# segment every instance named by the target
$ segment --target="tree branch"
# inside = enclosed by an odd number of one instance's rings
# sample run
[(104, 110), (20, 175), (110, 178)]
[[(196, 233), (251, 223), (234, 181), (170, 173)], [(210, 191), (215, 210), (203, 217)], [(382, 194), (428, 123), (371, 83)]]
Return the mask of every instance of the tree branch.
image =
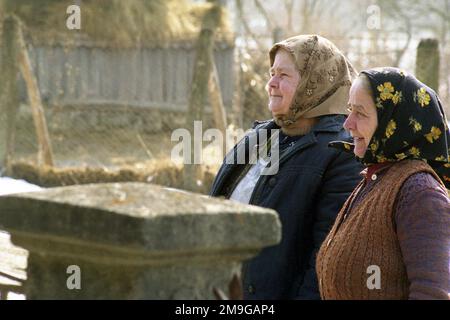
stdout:
[(236, 5), (238, 13), (238, 17), (241, 23), (244, 28), (246, 34), (250, 36), (255, 42), (259, 50), (264, 50), (264, 47), (257, 37), (252, 31), (249, 26), (244, 14), (243, 10), (242, 1), (240, 0), (235, 0)]
[(265, 18), (267, 27), (269, 31), (273, 31), (274, 27), (274, 25), (269, 16), (266, 9), (263, 7), (262, 3), (258, 0), (254, 0), (255, 5), (258, 10), (263, 16)]

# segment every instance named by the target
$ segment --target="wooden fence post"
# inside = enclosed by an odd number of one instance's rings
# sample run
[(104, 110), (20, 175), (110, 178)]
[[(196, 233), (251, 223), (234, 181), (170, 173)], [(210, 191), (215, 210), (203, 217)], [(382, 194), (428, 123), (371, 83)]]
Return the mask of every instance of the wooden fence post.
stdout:
[(5, 130), (5, 140), (4, 163), (6, 175), (11, 175), (11, 163), (14, 155), (15, 141), (15, 121), (19, 105), (18, 97), (17, 76), (19, 71), (17, 58), (18, 50), (17, 40), (18, 26), (11, 17), (5, 17), (3, 24), (3, 28), (1, 52), (2, 55), (0, 75), (1, 79), (0, 112), (6, 116), (3, 119), (5, 123), (3, 123), (0, 129)]
[[(225, 140), (226, 136), (227, 122), (227, 117), (224, 105), (223, 106), (223, 101), (220, 87), (219, 78), (216, 66), (212, 59), (212, 69), (210, 75), (209, 84), (208, 89), (209, 87), (209, 94), (211, 105), (213, 110), (214, 120), (216, 128), (220, 130)], [(226, 147), (224, 142), (222, 145), (222, 154), (225, 155)]]
[(220, 22), (221, 12), (221, 8), (219, 4), (214, 4), (209, 11), (205, 13), (202, 23), (201, 31), (196, 44), (196, 59), (194, 65), (194, 72), (192, 84), (192, 88), (190, 94), (188, 111), (186, 119), (186, 126), (191, 135), (190, 164), (184, 163), (184, 188), (193, 191), (199, 190), (197, 182), (201, 172), (201, 166), (194, 161), (196, 152), (202, 152), (202, 149), (196, 151), (196, 146), (202, 145), (202, 141), (198, 141), (194, 144), (194, 121), (202, 121), (204, 108), (207, 96), (211, 71), (213, 70), (213, 50), (215, 34), (217, 28)]
[(17, 75), (21, 72), (26, 83), (30, 103), (37, 136), (38, 150), (38, 166), (45, 165), (53, 166), (53, 158), (51, 146), (40, 95), (38, 85), (33, 73), (30, 61), (23, 37), (19, 19), (12, 15), (5, 18), (3, 26), (2, 66), (0, 75), (2, 79), (2, 89), (0, 101), (0, 110), (4, 110), (5, 115), (6, 144), (4, 161), (7, 175), (12, 175), (12, 170), (11, 165), (13, 157), (15, 145), (15, 121), (19, 106)]
[(15, 22), (17, 25), (17, 41), (19, 50), (18, 55), (20, 70), (26, 83), (29, 99), (36, 131), (38, 146), (38, 166), (42, 165), (53, 166), (53, 154), (43, 108), (40, 94), (36, 79), (34, 75), (31, 63), (20, 26), (20, 21), (16, 18), (14, 18)]
[(439, 48), (439, 44), (438, 40), (434, 39), (422, 39), (417, 47), (416, 70), (416, 75), (418, 79), (433, 89), (438, 93), (439, 87), (439, 71), (440, 61)]

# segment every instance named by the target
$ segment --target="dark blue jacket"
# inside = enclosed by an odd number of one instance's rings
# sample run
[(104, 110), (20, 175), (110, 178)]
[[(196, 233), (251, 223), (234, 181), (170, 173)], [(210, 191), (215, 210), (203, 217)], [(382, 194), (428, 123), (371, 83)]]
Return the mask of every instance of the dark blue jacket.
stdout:
[[(243, 269), (244, 299), (320, 299), (315, 269), (315, 259), (319, 248), (332, 226), (341, 207), (361, 178), (359, 173), (363, 168), (352, 155), (328, 147), (328, 142), (336, 140), (347, 140), (349, 136), (342, 127), (346, 116), (323, 116), (310, 132), (296, 140), (287, 148), (279, 153), (279, 171), (274, 175), (262, 175), (258, 181), (251, 197), (250, 204), (273, 209), (278, 212), (282, 226), (282, 239), (279, 244), (262, 250), (259, 255), (244, 264)], [(218, 172), (210, 194), (214, 196), (224, 196), (228, 198), (248, 168), (248, 164), (224, 164)], [(239, 150), (250, 150), (254, 147), (249, 139), (243, 138), (226, 157), (231, 156)], [(280, 128), (272, 121), (258, 123), (246, 137), (256, 133), (261, 129), (273, 129)]]

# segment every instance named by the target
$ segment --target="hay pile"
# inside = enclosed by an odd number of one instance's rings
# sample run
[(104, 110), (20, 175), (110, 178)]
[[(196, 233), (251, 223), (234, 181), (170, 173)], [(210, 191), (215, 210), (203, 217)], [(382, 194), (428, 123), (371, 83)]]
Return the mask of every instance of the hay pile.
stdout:
[[(138, 45), (163, 45), (170, 42), (179, 41), (190, 41), (196, 39), (200, 28), (203, 15), (212, 5), (208, 3), (193, 3), (187, 0), (81, 0), (81, 31), (68, 30), (66, 26), (67, 15), (66, 10), (74, 1), (50, 0), (3, 0), (0, 4), (0, 10), (3, 14), (12, 13), (18, 16), (22, 20), (28, 31), (29, 36), (34, 43), (46, 43), (59, 42), (63, 39), (65, 43), (73, 38), (93, 41), (97, 43), (107, 43), (109, 47), (130, 47)], [(223, 8), (221, 21), (217, 36), (218, 41), (232, 42), (232, 34), (227, 13)]]

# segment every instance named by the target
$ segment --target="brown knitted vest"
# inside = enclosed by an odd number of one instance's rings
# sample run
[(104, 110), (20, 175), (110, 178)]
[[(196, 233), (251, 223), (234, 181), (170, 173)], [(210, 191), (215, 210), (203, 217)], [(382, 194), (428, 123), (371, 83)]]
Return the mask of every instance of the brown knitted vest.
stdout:
[[(394, 212), (394, 206), (396, 198), (404, 182), (412, 175), (419, 172), (427, 172), (433, 175), (437, 180), (441, 181), (437, 175), (429, 165), (422, 161), (416, 160), (406, 160), (393, 164), (381, 177), (376, 187), (359, 203), (347, 213), (347, 209), (364, 183), (360, 183), (343, 206), (329, 234), (323, 243), (317, 256), (316, 267), (322, 299), (407, 299), (409, 292), (409, 283), (396, 234)], [(374, 272), (369, 266), (378, 266), (380, 273), (380, 289), (375, 288), (369, 289), (367, 283), (372, 284)]]

